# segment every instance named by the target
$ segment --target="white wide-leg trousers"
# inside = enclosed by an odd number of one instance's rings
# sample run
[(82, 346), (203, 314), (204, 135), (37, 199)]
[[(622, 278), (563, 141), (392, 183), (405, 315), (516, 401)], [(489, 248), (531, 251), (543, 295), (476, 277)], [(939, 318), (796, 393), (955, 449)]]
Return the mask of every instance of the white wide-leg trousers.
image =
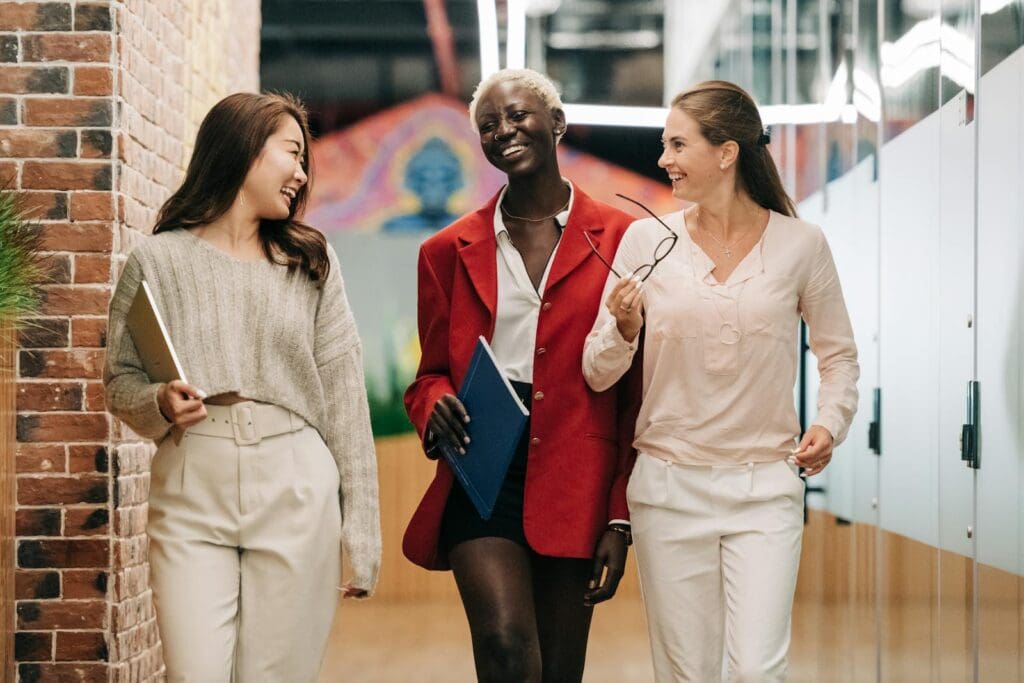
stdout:
[(802, 539), (804, 482), (786, 461), (724, 466), (680, 466), (640, 453), (627, 490), (643, 597), (647, 616), (657, 683), (692, 681), (697, 683), (742, 682), (772, 683), (786, 678), (792, 607)]
[[(286, 411), (283, 420), (293, 419), (295, 430), (250, 443), (261, 425), (247, 425), (246, 439), (205, 435), (192, 428), (177, 446), (171, 437), (163, 439), (152, 464), (148, 522), (150, 573), (168, 681), (206, 683), (315, 683), (337, 604), (340, 567), (340, 533), (339, 476), (335, 462), (317, 431)], [(209, 406), (210, 420), (233, 414), (230, 408)], [(263, 405), (261, 416), (282, 419), (281, 408)]]

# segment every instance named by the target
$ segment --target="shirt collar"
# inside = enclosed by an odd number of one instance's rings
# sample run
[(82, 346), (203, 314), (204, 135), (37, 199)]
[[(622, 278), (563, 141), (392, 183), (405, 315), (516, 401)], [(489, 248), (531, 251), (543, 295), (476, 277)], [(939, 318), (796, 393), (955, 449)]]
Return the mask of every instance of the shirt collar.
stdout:
[[(570, 196), (567, 204), (564, 210), (558, 213), (554, 218), (559, 227), (563, 228), (567, 225), (572, 208), (574, 204), (574, 185), (567, 179), (562, 176), (562, 181), (570, 188)], [(502, 216), (501, 205), (508, 186), (504, 185), (500, 192), (495, 206), (494, 219), (493, 218), (495, 235), (498, 236), (507, 232)]]

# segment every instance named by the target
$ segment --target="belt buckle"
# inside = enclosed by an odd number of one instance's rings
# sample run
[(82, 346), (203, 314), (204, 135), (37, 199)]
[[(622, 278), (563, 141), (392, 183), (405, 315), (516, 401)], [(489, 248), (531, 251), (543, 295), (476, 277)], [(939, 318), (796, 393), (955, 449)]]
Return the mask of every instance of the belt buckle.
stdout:
[(254, 405), (250, 402), (239, 402), (231, 405), (231, 422), (233, 434), (237, 445), (245, 446), (258, 444), (262, 439), (256, 419)]

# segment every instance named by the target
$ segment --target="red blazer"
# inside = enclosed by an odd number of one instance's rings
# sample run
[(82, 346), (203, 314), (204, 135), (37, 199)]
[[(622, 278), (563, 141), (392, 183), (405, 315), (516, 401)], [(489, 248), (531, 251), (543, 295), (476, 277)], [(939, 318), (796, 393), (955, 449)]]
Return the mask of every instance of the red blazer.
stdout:
[[(574, 203), (547, 280), (538, 322), (533, 380), (534, 392), (543, 392), (543, 400), (533, 400), (523, 517), (525, 535), (533, 550), (546, 556), (591, 558), (599, 537), (611, 519), (629, 519), (624, 490), (636, 456), (631, 446), (640, 396), (639, 362), (616, 388), (597, 394), (588, 387), (582, 374), (583, 344), (596, 318), (608, 270), (592, 252), (583, 233), (588, 232), (602, 254), (610, 263), (632, 216), (591, 198), (574, 186)], [(492, 339), (497, 297), (497, 246), (493, 224), (497, 195), (480, 210), (464, 216), (426, 241), (420, 249), (418, 267), (418, 322), (422, 356), (417, 375), (405, 395), (406, 411), (422, 439), (435, 402), (445, 393), (457, 394), (479, 335)], [(428, 569), (448, 569), (447, 556), (437, 547), (442, 515), (454, 479), (451, 470), (441, 458), (434, 478), (406, 529), (402, 550), (409, 560)]]

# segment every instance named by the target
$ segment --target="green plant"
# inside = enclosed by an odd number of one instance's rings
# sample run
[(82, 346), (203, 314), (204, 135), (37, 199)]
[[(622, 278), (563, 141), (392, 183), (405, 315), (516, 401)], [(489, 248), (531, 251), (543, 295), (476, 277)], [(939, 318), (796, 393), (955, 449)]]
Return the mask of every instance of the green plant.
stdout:
[(38, 287), (43, 278), (44, 270), (39, 257), (39, 234), (37, 226), (29, 219), (19, 204), (16, 192), (0, 187), (0, 320), (13, 321), (36, 312), (40, 304), (40, 291)]

